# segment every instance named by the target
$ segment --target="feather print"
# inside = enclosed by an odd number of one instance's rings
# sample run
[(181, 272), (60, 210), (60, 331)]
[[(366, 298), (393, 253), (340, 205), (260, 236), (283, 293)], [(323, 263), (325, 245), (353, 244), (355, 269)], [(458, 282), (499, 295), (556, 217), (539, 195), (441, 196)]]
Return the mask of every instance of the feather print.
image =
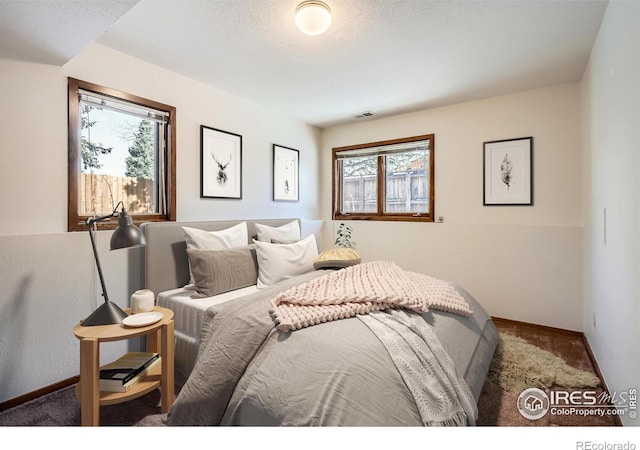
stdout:
[(501, 171), (501, 178), (503, 182), (507, 187), (507, 191), (509, 190), (512, 179), (511, 173), (513, 168), (513, 165), (509, 157), (508, 153), (506, 153), (500, 167)]

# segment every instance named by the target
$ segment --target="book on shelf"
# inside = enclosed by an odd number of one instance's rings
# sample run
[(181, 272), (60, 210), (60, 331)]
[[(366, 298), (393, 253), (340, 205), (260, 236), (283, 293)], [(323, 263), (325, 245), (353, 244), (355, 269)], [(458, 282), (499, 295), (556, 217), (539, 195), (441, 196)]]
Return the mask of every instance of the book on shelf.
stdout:
[(161, 358), (156, 358), (150, 365), (146, 367), (136, 375), (124, 384), (111, 384), (107, 383), (103, 384), (104, 379), (100, 381), (100, 391), (111, 392), (126, 392), (134, 386), (140, 381), (157, 366), (161, 363)]
[(113, 362), (103, 366), (100, 369), (100, 390), (112, 390), (116, 389), (120, 390), (128, 386), (130, 387), (132, 381), (140, 379), (158, 364), (160, 357), (159, 353), (143, 352), (129, 352)]

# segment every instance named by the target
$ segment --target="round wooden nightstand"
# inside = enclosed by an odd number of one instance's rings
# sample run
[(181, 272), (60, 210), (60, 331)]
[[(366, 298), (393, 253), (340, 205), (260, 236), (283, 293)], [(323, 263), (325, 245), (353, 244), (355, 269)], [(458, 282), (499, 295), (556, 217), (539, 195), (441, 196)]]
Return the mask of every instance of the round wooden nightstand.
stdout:
[[(81, 425), (99, 426), (99, 406), (104, 405), (115, 404), (139, 397), (159, 387), (161, 388), (161, 412), (167, 413), (174, 400), (174, 329), (173, 312), (169, 309), (156, 306), (153, 311), (163, 312), (163, 318), (152, 324), (140, 327), (129, 327), (122, 324), (91, 326), (84, 326), (80, 323), (74, 327), (73, 333), (80, 341), (80, 380), (76, 392), (81, 404)], [(162, 363), (127, 392), (100, 392), (99, 387), (99, 366), (100, 358), (99, 351), (100, 343), (134, 338), (141, 336), (147, 336), (147, 351), (160, 353)], [(126, 313), (130, 314), (130, 310), (126, 309)]]

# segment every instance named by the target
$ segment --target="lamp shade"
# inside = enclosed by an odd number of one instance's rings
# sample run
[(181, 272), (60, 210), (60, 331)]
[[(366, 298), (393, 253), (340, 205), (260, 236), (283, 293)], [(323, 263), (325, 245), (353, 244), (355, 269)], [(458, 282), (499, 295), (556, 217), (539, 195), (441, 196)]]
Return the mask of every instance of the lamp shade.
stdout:
[(144, 234), (138, 227), (134, 225), (131, 216), (124, 210), (119, 216), (119, 225), (113, 233), (111, 238), (110, 245), (111, 250), (126, 248), (143, 245), (146, 245), (146, 240)]
[(328, 29), (331, 24), (332, 18), (330, 9), (328, 5), (321, 1), (308, 0), (300, 3), (296, 9), (295, 22), (299, 29), (303, 32), (309, 35), (318, 35), (323, 33)]

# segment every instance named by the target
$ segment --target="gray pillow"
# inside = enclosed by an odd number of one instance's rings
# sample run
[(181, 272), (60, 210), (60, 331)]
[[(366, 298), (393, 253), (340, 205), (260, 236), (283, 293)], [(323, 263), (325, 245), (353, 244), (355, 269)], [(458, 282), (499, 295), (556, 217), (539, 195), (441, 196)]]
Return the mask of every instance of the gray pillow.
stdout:
[(272, 244), (292, 244), (297, 242), (300, 240), (294, 239), (278, 239), (272, 238), (271, 241)]
[(194, 278), (196, 293), (191, 297), (208, 297), (257, 284), (258, 270), (256, 251), (254, 245), (219, 250), (186, 249)]

